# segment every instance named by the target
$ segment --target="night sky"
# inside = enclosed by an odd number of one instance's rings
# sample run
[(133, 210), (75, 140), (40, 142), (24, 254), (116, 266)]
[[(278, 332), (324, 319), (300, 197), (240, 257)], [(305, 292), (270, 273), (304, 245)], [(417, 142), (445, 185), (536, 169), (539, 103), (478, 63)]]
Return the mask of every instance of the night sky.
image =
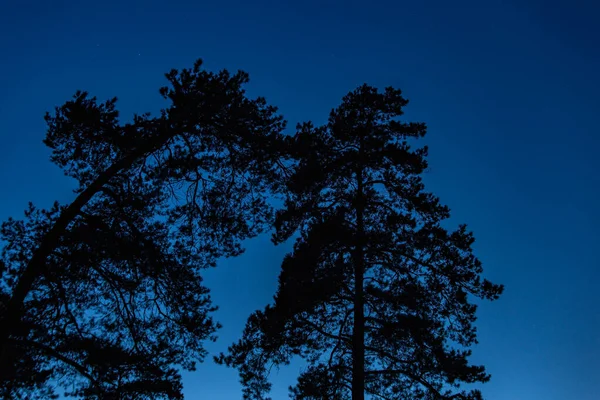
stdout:
[[(479, 342), (472, 361), (484, 363), (493, 377), (482, 389), (487, 400), (596, 400), (600, 378), (600, 273), (598, 255), (600, 248), (600, 173), (598, 122), (600, 106), (600, 6), (591, 1), (494, 0), (476, 1), (222, 1), (48, 1), (0, 0), (0, 219), (20, 217), (29, 200), (42, 207), (72, 199), (73, 182), (48, 160), (49, 152), (41, 142), (45, 134), (44, 113), (65, 102), (79, 88), (103, 100), (117, 95), (124, 121), (135, 112), (158, 111), (163, 104), (157, 88), (167, 83), (162, 74), (173, 68), (191, 67), (195, 59), (204, 58), (207, 69), (243, 69), (251, 74), (250, 95), (264, 95), (289, 120), (290, 133), (297, 122), (309, 119), (320, 124), (345, 93), (365, 82), (378, 87), (396, 86), (411, 100), (405, 118), (428, 123), (431, 169), (426, 178), (428, 188), (453, 210), (453, 223), (467, 223), (477, 238), (475, 250), (484, 263), (486, 277), (507, 287), (500, 300), (479, 307)], [(216, 317), (224, 325), (218, 343), (206, 345), (214, 355), (238, 338), (249, 313), (271, 301), (276, 287), (279, 264), (290, 245), (272, 246), (267, 235), (248, 242), (245, 256), (225, 261), (205, 276), (219, 310)], [(210, 358), (196, 372), (184, 374), (186, 399), (229, 399), (242, 398), (236, 371), (215, 365)], [(273, 399), (285, 399), (300, 363), (273, 373)]]

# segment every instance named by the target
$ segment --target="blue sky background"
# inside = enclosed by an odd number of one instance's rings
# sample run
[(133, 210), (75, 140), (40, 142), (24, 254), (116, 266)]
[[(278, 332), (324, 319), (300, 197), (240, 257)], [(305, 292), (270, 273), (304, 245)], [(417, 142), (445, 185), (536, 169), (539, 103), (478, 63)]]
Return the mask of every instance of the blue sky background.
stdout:
[[(431, 170), (427, 178), (429, 188), (451, 207), (455, 223), (467, 222), (478, 238), (476, 249), (485, 266), (487, 278), (507, 285), (504, 297), (479, 309), (479, 341), (473, 361), (485, 363), (494, 378), (482, 388), (488, 400), (596, 400), (600, 380), (599, 241), (600, 237), (598, 131), (600, 72), (600, 6), (591, 1), (494, 0), (478, 1), (221, 1), (59, 1), (0, 0), (0, 219), (20, 217), (29, 200), (45, 208), (55, 200), (69, 201), (72, 182), (48, 161), (48, 153), (41, 141), (45, 133), (44, 113), (68, 99), (78, 89), (85, 89), (102, 99), (118, 95), (123, 116), (160, 109), (159, 87), (165, 83), (163, 73), (173, 68), (190, 67), (196, 58), (204, 58), (208, 69), (244, 69), (251, 74), (250, 94), (266, 96), (290, 120), (290, 128), (303, 119), (322, 123), (344, 94), (364, 82), (381, 87), (391, 85), (401, 88), (411, 101), (406, 118), (428, 122)], [(266, 236), (249, 242), (246, 255), (225, 262), (207, 275), (223, 326), (218, 343), (208, 346), (213, 353), (222, 350), (238, 337), (249, 313), (269, 302), (274, 294), (280, 260), (290, 246), (273, 247)], [(186, 399), (241, 399), (236, 372), (208, 362), (184, 379)], [(285, 399), (298, 364), (274, 374), (274, 399)]]

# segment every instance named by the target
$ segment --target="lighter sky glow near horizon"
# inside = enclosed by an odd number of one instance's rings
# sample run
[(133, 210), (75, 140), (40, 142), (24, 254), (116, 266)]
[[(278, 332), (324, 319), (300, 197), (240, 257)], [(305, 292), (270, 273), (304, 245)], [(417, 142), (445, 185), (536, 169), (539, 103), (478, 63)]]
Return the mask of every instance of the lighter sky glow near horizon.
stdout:
[[(396, 86), (410, 99), (405, 119), (428, 123), (431, 171), (426, 176), (428, 188), (453, 210), (452, 224), (467, 223), (477, 239), (475, 251), (484, 263), (485, 277), (507, 286), (500, 300), (480, 306), (478, 317), (479, 343), (471, 360), (485, 364), (493, 379), (482, 387), (486, 400), (598, 400), (600, 334), (598, 242), (600, 170), (598, 123), (600, 72), (600, 5), (592, 1), (517, 0), (400, 2), (396, 1), (228, 1), (95, 1), (0, 1), (0, 182), (0, 220), (22, 216), (29, 200), (42, 207), (72, 199), (72, 182), (50, 163), (42, 142), (45, 132), (43, 114), (68, 100), (77, 89), (85, 90), (102, 100), (116, 96), (123, 121), (147, 111), (155, 113), (163, 104), (157, 89), (166, 83), (163, 74), (173, 68), (191, 67), (196, 58), (203, 58), (208, 69), (242, 69), (250, 73), (249, 94), (265, 96), (288, 119), (290, 133), (299, 121), (323, 122), (345, 93), (365, 82), (378, 87)], [(243, 257), (225, 260), (205, 275), (223, 327), (216, 343), (206, 343), (211, 356), (195, 372), (183, 374), (186, 399), (228, 400), (242, 398), (236, 371), (213, 364), (212, 357), (239, 337), (248, 314), (270, 302), (275, 292), (279, 265), (291, 245), (272, 246), (267, 235), (251, 240)], [(273, 374), (273, 400), (285, 399), (300, 363)]]

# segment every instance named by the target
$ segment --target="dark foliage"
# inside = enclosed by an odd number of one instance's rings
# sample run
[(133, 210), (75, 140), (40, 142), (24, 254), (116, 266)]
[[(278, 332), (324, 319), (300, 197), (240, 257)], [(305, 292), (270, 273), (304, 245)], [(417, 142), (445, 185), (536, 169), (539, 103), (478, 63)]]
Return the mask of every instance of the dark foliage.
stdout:
[(464, 225), (451, 232), (441, 225), (449, 216), (449, 209), (424, 189), (421, 176), (427, 167), (427, 147), (412, 149), (410, 144), (427, 133), (425, 124), (403, 122), (399, 119), (407, 102), (398, 90), (388, 88), (383, 93), (365, 85), (348, 94), (338, 108), (333, 110), (325, 127), (315, 127), (308, 123), (299, 126), (290, 148), (297, 164), (287, 182), (288, 197), (284, 209), (277, 214), (274, 242), (281, 242), (300, 232), (293, 250), (283, 261), (275, 302), (250, 317), (241, 340), (216, 361), (239, 368), (246, 399), (266, 399), (270, 386), (267, 375), (272, 367), (288, 363), (293, 356), (301, 356), (309, 363), (290, 392), (293, 399), (365, 399), (365, 394), (372, 399), (482, 399), (479, 391), (462, 389), (461, 383), (486, 382), (489, 378), (483, 367), (468, 364), (469, 347), (476, 342), (475, 309), (469, 298), (497, 299), (503, 288), (481, 278), (482, 265), (472, 252), (473, 236)]
[(23, 220), (9, 220), (1, 225), (1, 238), (6, 244), (1, 253), (1, 332), (0, 397), (5, 398), (49, 398), (53, 394), (49, 380), (66, 389), (72, 396), (88, 399), (182, 399), (179, 367), (190, 370), (206, 356), (202, 341), (213, 338), (217, 325), (209, 315), (214, 308), (200, 274), (203, 268), (214, 266), (217, 258), (240, 255), (242, 240), (254, 236), (272, 223), (272, 213), (266, 199), (278, 172), (277, 147), (284, 122), (263, 98), (248, 99), (243, 88), (249, 77), (244, 73), (204, 72), (199, 60), (193, 68), (166, 74), (170, 85), (159, 91), (171, 104), (157, 116), (138, 115), (129, 123), (119, 123), (115, 98), (101, 104), (82, 91), (46, 117), (48, 131), (44, 142), (52, 151), (51, 160), (79, 183), (76, 200), (70, 205), (55, 205), (47, 211), (30, 205)]

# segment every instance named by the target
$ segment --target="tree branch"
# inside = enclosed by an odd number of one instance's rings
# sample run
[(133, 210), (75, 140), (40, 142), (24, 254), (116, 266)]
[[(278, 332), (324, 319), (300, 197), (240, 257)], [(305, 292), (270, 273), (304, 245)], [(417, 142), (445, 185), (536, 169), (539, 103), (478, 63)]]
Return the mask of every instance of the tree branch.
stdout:
[(50, 347), (40, 343), (34, 341), (26, 340), (21, 340), (9, 339), (8, 341), (18, 345), (23, 345), (33, 347), (43, 351), (48, 355), (72, 367), (83, 376), (92, 382), (95, 386), (100, 387), (99, 382), (92, 376), (88, 372), (85, 367), (78, 363), (64, 356), (57, 351)]

